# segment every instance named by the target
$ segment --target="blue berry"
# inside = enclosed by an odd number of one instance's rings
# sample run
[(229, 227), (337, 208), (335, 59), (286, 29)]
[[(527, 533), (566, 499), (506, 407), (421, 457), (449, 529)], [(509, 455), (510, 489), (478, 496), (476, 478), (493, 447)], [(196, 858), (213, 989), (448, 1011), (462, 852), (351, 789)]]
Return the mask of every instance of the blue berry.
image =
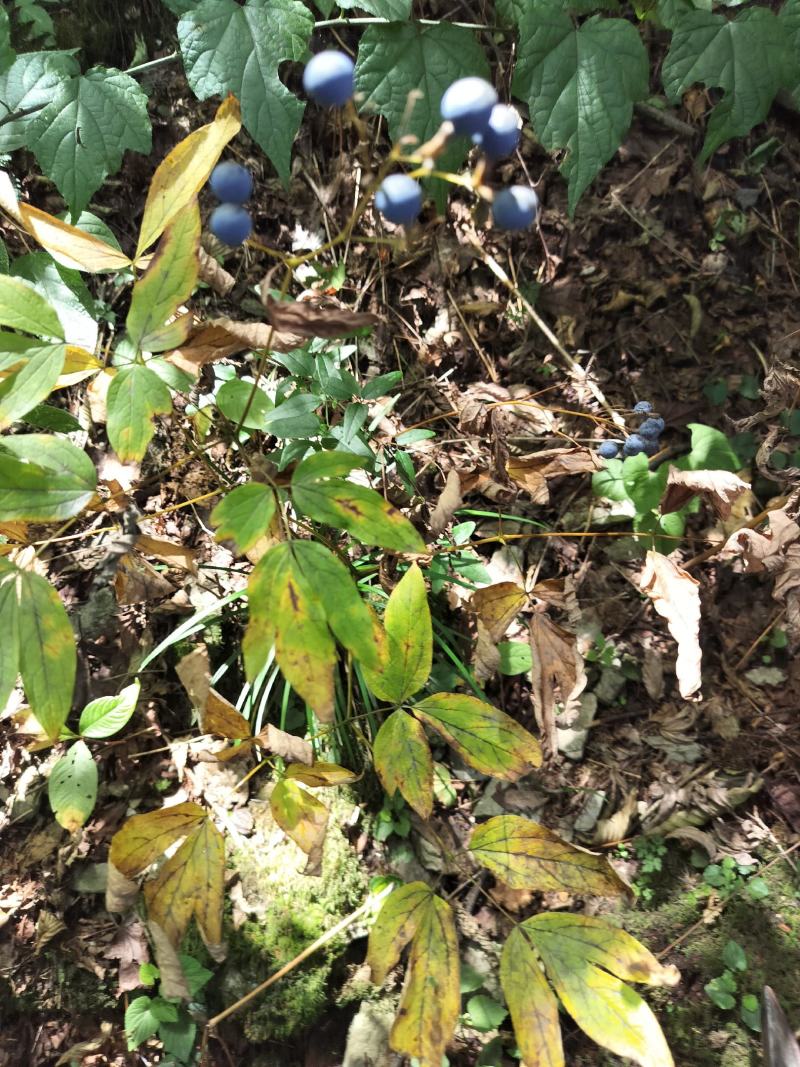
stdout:
[(241, 204), (248, 200), (252, 192), (252, 178), (248, 170), (239, 164), (231, 161), (227, 161), (216, 166), (211, 174), (209, 184), (217, 199), (224, 203)]
[(623, 454), (626, 456), (634, 456), (646, 450), (646, 441), (639, 434), (633, 434), (626, 438), (623, 447)]
[(521, 119), (517, 110), (509, 105), (497, 104), (492, 110), (488, 125), (484, 131), (473, 134), (472, 140), (481, 146), (487, 157), (492, 160), (498, 160), (513, 153), (519, 144), (521, 133)]
[(472, 76), (460, 79), (452, 83), (442, 96), (440, 107), (440, 112), (443, 119), (452, 122), (456, 134), (471, 135), (485, 132), (498, 97), (495, 90), (490, 83), (481, 78)]
[(423, 200), (422, 190), (418, 182), (406, 175), (398, 173), (388, 176), (382, 183), (375, 196), (375, 204), (379, 212), (390, 222), (407, 225), (415, 220), (421, 211)]
[(634, 406), (633, 411), (634, 414), (649, 414), (652, 410), (652, 404), (647, 401), (640, 401)]
[(649, 457), (655, 455), (661, 448), (658, 438), (652, 437), (644, 437), (645, 445), (644, 452)]
[(618, 455), (619, 449), (619, 443), (615, 441), (605, 441), (600, 444), (597, 451), (601, 458), (608, 459), (614, 458)]
[(344, 105), (353, 95), (355, 89), (354, 74), (354, 64), (351, 58), (344, 53), (336, 50), (327, 50), (317, 54), (306, 64), (303, 75), (303, 87), (310, 97), (318, 104), (329, 107)]
[(665, 420), (660, 417), (651, 417), (644, 420), (637, 429), (637, 433), (642, 437), (657, 438), (662, 434), (665, 428)]
[(499, 192), (494, 198), (492, 212), (495, 224), (504, 229), (513, 230), (520, 230), (529, 227), (536, 219), (539, 209), (539, 200), (537, 194), (531, 187), (516, 185)]
[(252, 231), (252, 220), (249, 213), (242, 207), (236, 204), (228, 203), (223, 203), (214, 210), (209, 221), (209, 228), (212, 234), (227, 245), (234, 246), (241, 245), (248, 237)]

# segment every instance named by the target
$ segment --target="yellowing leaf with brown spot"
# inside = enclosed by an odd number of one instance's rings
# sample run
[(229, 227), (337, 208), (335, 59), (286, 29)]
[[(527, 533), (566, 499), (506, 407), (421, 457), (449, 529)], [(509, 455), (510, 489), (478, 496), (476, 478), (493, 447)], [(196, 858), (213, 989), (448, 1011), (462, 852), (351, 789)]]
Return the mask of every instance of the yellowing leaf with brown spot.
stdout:
[(145, 883), (144, 892), (149, 920), (160, 925), (172, 946), (178, 946), (193, 915), (211, 955), (218, 959), (222, 948), (222, 917), (224, 896), (225, 855), (224, 838), (207, 816), (189, 835), (174, 854), (163, 864), (155, 878)]
[(487, 629), (491, 640), (495, 643), (501, 639), (512, 622), (528, 602), (528, 596), (523, 588), (512, 582), (502, 582), (476, 590), (469, 599), (469, 608), (476, 613)]
[(376, 671), (365, 669), (365, 676), (370, 689), (381, 699), (394, 703), (400, 703), (423, 687), (431, 671), (432, 657), (432, 626), (425, 585), (421, 570), (416, 563), (411, 566), (390, 595), (384, 615), (384, 626), (386, 637), (380, 648), (380, 668)]
[(295, 782), (285, 778), (276, 785), (270, 796), (270, 808), (277, 824), (309, 857), (309, 863), (305, 873), (310, 874), (318, 872), (321, 866), (322, 852), (327, 827), (328, 809), (310, 793)]
[(699, 640), (700, 608), (699, 582), (689, 573), (666, 557), (654, 551), (648, 551), (644, 570), (640, 578), (640, 588), (652, 601), (657, 612), (666, 619), (670, 632), (678, 645), (676, 670), (681, 696), (687, 699), (699, 691), (702, 682), (701, 665), (702, 655)]
[(404, 987), (397, 1015), (390, 1034), (390, 1045), (395, 1051), (417, 1059), (421, 1067), (440, 1067), (445, 1050), (453, 1034), (460, 1010), (459, 961), (457, 937), (452, 910), (446, 902), (437, 896), (431, 896), (412, 942)]
[(513, 815), (500, 815), (492, 818), (474, 830), (468, 847), (476, 860), (506, 885), (515, 890), (558, 891), (604, 896), (618, 896), (629, 892), (629, 888), (616, 873), (606, 857), (586, 851), (563, 840), (550, 830), (526, 818)]
[(359, 776), (352, 771), (338, 765), (325, 762), (314, 762), (308, 766), (301, 763), (292, 763), (286, 770), (286, 777), (297, 780), (312, 788), (329, 787), (351, 783), (358, 780)]
[(393, 890), (384, 902), (369, 935), (367, 962), (370, 968), (373, 982), (377, 985), (382, 985), (390, 971), (396, 966), (405, 947), (415, 935), (433, 896), (431, 888), (423, 882), (412, 882)]
[(557, 999), (546, 981), (540, 961), (523, 928), (518, 926), (511, 933), (504, 946), (500, 962), (500, 982), (511, 1016), (514, 1032), (525, 1067), (564, 1067), (565, 1062), (561, 1037)]
[(381, 726), (375, 739), (373, 753), (375, 769), (387, 794), (391, 797), (397, 789), (410, 806), (424, 819), (430, 818), (433, 801), (433, 762), (428, 742), (422, 725), (405, 711), (398, 708)]
[(207, 818), (207, 811), (195, 803), (187, 802), (178, 805), (131, 817), (113, 837), (109, 854), (109, 862), (126, 877), (131, 878), (143, 871), (160, 857), (169, 847)]
[(19, 204), (19, 212), (22, 223), (27, 230), (56, 261), (66, 267), (89, 273), (97, 273), (120, 270), (131, 266), (131, 261), (124, 253), (96, 237), (37, 208), (27, 204)]
[(241, 129), (241, 116), (239, 102), (230, 94), (218, 109), (212, 122), (191, 133), (174, 148), (157, 168), (150, 185), (143, 215), (136, 254), (137, 261), (146, 249), (150, 247), (190, 201), (195, 198), (207, 181), (225, 146)]

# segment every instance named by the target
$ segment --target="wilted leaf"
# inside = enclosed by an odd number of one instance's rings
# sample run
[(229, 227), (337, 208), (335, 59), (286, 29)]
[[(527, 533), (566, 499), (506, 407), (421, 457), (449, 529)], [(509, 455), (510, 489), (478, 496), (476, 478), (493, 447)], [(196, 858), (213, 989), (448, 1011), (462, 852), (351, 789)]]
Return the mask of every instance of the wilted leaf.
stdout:
[(354, 312), (342, 306), (340, 302), (330, 297), (315, 294), (306, 299), (294, 301), (278, 301), (268, 295), (263, 300), (268, 321), (276, 330), (295, 334), (304, 339), (317, 337), (326, 338), (336, 338), (348, 336), (364, 328), (381, 323), (380, 317), (372, 313)]
[(506, 470), (509, 477), (530, 495), (534, 503), (547, 503), (549, 499), (549, 490), (547, 484), (549, 479), (566, 475), (589, 473), (602, 469), (602, 463), (593, 451), (585, 448), (555, 448), (541, 451), (525, 457), (512, 457), (507, 461)]
[(286, 768), (285, 777), (299, 781), (312, 788), (337, 786), (351, 783), (358, 780), (359, 776), (352, 771), (338, 765), (325, 762), (317, 761), (308, 766), (301, 762), (293, 763)]
[(432, 811), (433, 795), (433, 762), (429, 746), (422, 725), (405, 711), (399, 708), (385, 720), (380, 728), (374, 742), (373, 755), (375, 769), (387, 794), (391, 797), (397, 789), (410, 806), (424, 819), (428, 819)]
[(131, 265), (131, 260), (118, 249), (81, 229), (62, 221), (31, 205), (19, 204), (19, 211), (22, 223), (28, 231), (47, 252), (61, 265), (89, 273), (121, 270)]
[(172, 595), (175, 591), (175, 586), (142, 557), (129, 553), (120, 558), (114, 578), (114, 589), (119, 605), (147, 603)]
[(139, 874), (158, 859), (170, 846), (207, 819), (207, 811), (195, 803), (187, 802), (129, 818), (112, 839), (109, 855), (109, 864), (130, 879)]
[(555, 719), (555, 706), (557, 699), (566, 707), (576, 700), (586, 686), (587, 679), (575, 635), (551, 621), (548, 616), (538, 612), (532, 616), (529, 626), (529, 637), (533, 661), (531, 673), (533, 686), (532, 696), (538, 724), (543, 733), (548, 751), (553, 755), (557, 750), (557, 739)]
[(281, 730), (271, 724), (267, 724), (266, 728), (256, 737), (256, 742), (265, 750), (281, 757), (290, 763), (299, 763), (311, 768), (314, 762), (313, 749), (311, 743), (297, 736)]
[(513, 815), (500, 815), (475, 828), (468, 847), (479, 863), (512, 889), (529, 889), (541, 892), (558, 891), (600, 896), (619, 896), (630, 891), (604, 856), (591, 853), (565, 841), (548, 829), (528, 819)]
[(701, 650), (699, 640), (700, 606), (699, 582), (683, 569), (666, 557), (654, 551), (648, 551), (644, 571), (640, 579), (640, 588), (653, 601), (656, 611), (667, 620), (668, 628), (678, 644), (676, 671), (681, 695), (687, 699), (699, 690), (701, 685)]
[(192, 574), (197, 574), (196, 551), (181, 544), (142, 533), (136, 539), (136, 549), (145, 555), (154, 557), (170, 566), (185, 570)]
[(161, 926), (156, 922), (151, 920), (146, 925), (152, 941), (155, 959), (159, 971), (160, 995), (168, 999), (181, 999), (187, 1001), (191, 999), (191, 993), (183, 971), (178, 953)]
[(308, 856), (308, 863), (304, 873), (311, 875), (319, 873), (322, 862), (322, 851), (327, 829), (328, 809), (318, 800), (294, 781), (285, 778), (276, 784), (270, 796), (270, 808), (277, 824)]
[(523, 588), (512, 582), (501, 582), (476, 590), (469, 600), (469, 608), (475, 612), (486, 627), (492, 640), (496, 642), (501, 639), (512, 622), (528, 602), (528, 596)]
[(722, 521), (729, 518), (734, 503), (741, 495), (749, 490), (750, 486), (736, 475), (727, 471), (705, 470), (692, 470), (682, 471), (675, 467), (670, 467), (665, 490), (660, 503), (661, 514), (666, 514), (678, 511), (695, 495), (701, 496), (712, 505)]
[(392, 703), (400, 703), (423, 687), (431, 671), (432, 657), (432, 626), (425, 585), (421, 570), (417, 564), (413, 564), (391, 593), (384, 613), (385, 644), (380, 651), (380, 665), (377, 671), (365, 670), (367, 683), (376, 696)]
[(529, 939), (520, 927), (515, 927), (505, 943), (500, 962), (500, 982), (510, 1011), (515, 1036), (526, 1067), (564, 1067), (564, 1059), (557, 1000), (545, 978), (540, 961)]
[(784, 509), (769, 512), (767, 530), (741, 529), (732, 534), (718, 554), (719, 559), (729, 559), (741, 556), (746, 573), (757, 573), (767, 569), (774, 572), (780, 568), (781, 558), (785, 556), (788, 548), (800, 538), (800, 526)]
[(453, 468), (448, 472), (445, 485), (430, 516), (428, 525), (432, 535), (436, 537), (443, 532), (453, 517), (454, 513), (462, 505), (461, 481), (457, 470)]
[(289, 352), (303, 344), (303, 339), (296, 336), (279, 334), (273, 327), (263, 323), (240, 322), (224, 317), (219, 317), (200, 325), (181, 347), (169, 355), (169, 361), (196, 377), (203, 366), (246, 350), (268, 350), (276, 352)]
[(247, 719), (237, 710), (233, 704), (211, 687), (207, 696), (204, 710), (200, 715), (200, 726), (204, 733), (215, 734), (231, 740), (244, 740), (251, 737), (251, 730)]

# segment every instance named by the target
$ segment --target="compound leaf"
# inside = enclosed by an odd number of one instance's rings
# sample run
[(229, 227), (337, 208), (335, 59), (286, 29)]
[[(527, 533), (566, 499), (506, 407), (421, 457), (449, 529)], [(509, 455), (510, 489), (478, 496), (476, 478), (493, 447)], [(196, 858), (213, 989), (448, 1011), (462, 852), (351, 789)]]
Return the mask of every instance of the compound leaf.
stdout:
[(511, 933), (504, 946), (500, 962), (500, 981), (510, 1012), (515, 1036), (526, 1067), (564, 1067), (564, 1058), (558, 1014), (558, 1002), (545, 978), (540, 961), (529, 938), (521, 927), (516, 927)]
[(5, 436), (0, 441), (0, 521), (20, 520), (35, 521), (61, 520), (78, 514), (92, 499), (96, 485), (96, 470), (90, 458), (82, 451), (68, 441), (50, 436), (34, 434)]
[(410, 806), (424, 819), (428, 819), (432, 811), (433, 795), (433, 762), (428, 742), (421, 724), (402, 709), (398, 709), (382, 724), (374, 741), (373, 756), (376, 771), (385, 790), (390, 797), (397, 789)]
[(304, 113), (304, 104), (285, 87), (278, 77), (278, 67), (283, 60), (304, 60), (314, 23), (313, 16), (299, 0), (249, 0), (242, 6), (231, 0), (203, 0), (179, 20), (177, 33), (189, 84), (200, 100), (232, 92), (241, 100), (244, 125), (271, 160), (285, 184), (289, 181), (291, 148)]
[(478, 862), (489, 870), (501, 881), (514, 890), (559, 891), (605, 896), (617, 896), (628, 892), (628, 888), (604, 856), (588, 852), (563, 840), (550, 830), (526, 818), (512, 815), (500, 815), (475, 828), (468, 847)]
[(482, 773), (514, 781), (542, 763), (541, 749), (536, 739), (514, 720), (502, 711), (472, 696), (464, 694), (439, 693), (418, 702), (413, 707), (413, 712), (444, 738), (466, 762)]
[(211, 516), (212, 525), (217, 527), (215, 536), (218, 541), (227, 539), (233, 541), (239, 554), (245, 554), (265, 534), (275, 513), (276, 505), (275, 494), (269, 486), (255, 481), (233, 488), (213, 510)]
[(80, 740), (72, 744), (65, 755), (61, 757), (53, 767), (48, 778), (48, 798), (57, 822), (71, 833), (78, 830), (86, 821), (94, 808), (97, 796), (98, 776), (97, 766), (87, 745)]
[(384, 621), (386, 639), (381, 649), (379, 667), (376, 671), (366, 670), (366, 679), (370, 688), (380, 699), (395, 703), (401, 702), (422, 688), (430, 675), (432, 660), (432, 626), (425, 585), (421, 569), (414, 563), (393, 590), (386, 607)]
[(55, 589), (42, 576), (26, 571), (19, 571), (16, 576), (18, 601), (17, 616), (19, 627), (19, 668), (28, 701), (36, 718), (49, 738), (56, 740), (71, 708), (76, 668), (76, 651), (74, 634), (64, 606)]
[(519, 20), (519, 55), (511, 91), (529, 104), (532, 126), (544, 146), (552, 151), (566, 149), (567, 154), (560, 168), (569, 183), (568, 203), (572, 215), (581, 195), (619, 146), (630, 125), (634, 103), (648, 96), (649, 68), (648, 55), (635, 26), (622, 19), (594, 16), (577, 27), (563, 7), (548, 0), (532, 0)]
[(142, 364), (132, 363), (120, 368), (113, 377), (107, 394), (107, 429), (109, 440), (121, 461), (141, 460), (154, 433), (153, 415), (171, 413), (172, 403), (169, 388), (154, 371)]

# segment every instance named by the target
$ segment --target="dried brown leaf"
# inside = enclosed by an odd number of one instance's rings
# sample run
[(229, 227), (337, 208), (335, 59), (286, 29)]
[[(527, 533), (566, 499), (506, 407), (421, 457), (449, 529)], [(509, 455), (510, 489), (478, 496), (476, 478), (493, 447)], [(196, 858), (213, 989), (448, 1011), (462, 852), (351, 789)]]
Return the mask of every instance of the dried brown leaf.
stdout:
[(199, 279), (211, 287), (219, 296), (227, 296), (235, 286), (235, 277), (228, 272), (210, 255), (201, 247), (198, 251), (198, 273)]
[(733, 505), (738, 498), (750, 488), (749, 484), (734, 474), (726, 471), (716, 470), (682, 471), (675, 467), (670, 467), (667, 482), (660, 506), (662, 514), (679, 511), (694, 495), (699, 495), (714, 507), (720, 519), (725, 520), (730, 517)]
[(153, 556), (170, 566), (185, 570), (193, 574), (197, 574), (196, 552), (180, 544), (164, 539), (154, 537), (144, 532), (137, 537), (136, 548), (145, 555)]
[(680, 693), (687, 700), (700, 690), (701, 682), (701, 650), (699, 640), (700, 606), (699, 582), (686, 571), (665, 556), (653, 551), (648, 551), (644, 570), (640, 580), (640, 588), (653, 602), (657, 612), (667, 620), (668, 627), (678, 646), (676, 669)]
[(451, 520), (455, 512), (462, 504), (461, 482), (458, 472), (452, 468), (448, 473), (445, 485), (430, 516), (429, 523), (431, 534), (435, 537), (442, 533)]
[(532, 654), (532, 694), (537, 721), (550, 756), (557, 752), (557, 737), (555, 707), (557, 699), (567, 708), (584, 690), (587, 680), (582, 658), (578, 650), (576, 636), (552, 621), (545, 614), (537, 613), (530, 619), (529, 636)]
[(528, 603), (528, 597), (523, 588), (513, 582), (501, 582), (477, 590), (472, 595), (468, 603), (471, 610), (475, 612), (488, 631), (492, 641), (497, 642), (502, 638), (511, 623)]
[(345, 307), (336, 299), (310, 290), (295, 301), (279, 301), (264, 292), (262, 287), (262, 298), (268, 322), (278, 331), (295, 334), (305, 339), (316, 337), (333, 338), (348, 336), (363, 328), (380, 324), (381, 318), (373, 313), (355, 312)]
[(210, 663), (207, 649), (204, 643), (200, 643), (177, 663), (175, 669), (179, 679), (186, 690), (192, 704), (196, 711), (200, 714), (204, 711), (211, 686), (210, 673)]
[(269, 724), (256, 738), (256, 742), (265, 750), (273, 753), (285, 759), (290, 763), (300, 763), (311, 767), (314, 762), (313, 748), (311, 744), (301, 738), (283, 731)]

